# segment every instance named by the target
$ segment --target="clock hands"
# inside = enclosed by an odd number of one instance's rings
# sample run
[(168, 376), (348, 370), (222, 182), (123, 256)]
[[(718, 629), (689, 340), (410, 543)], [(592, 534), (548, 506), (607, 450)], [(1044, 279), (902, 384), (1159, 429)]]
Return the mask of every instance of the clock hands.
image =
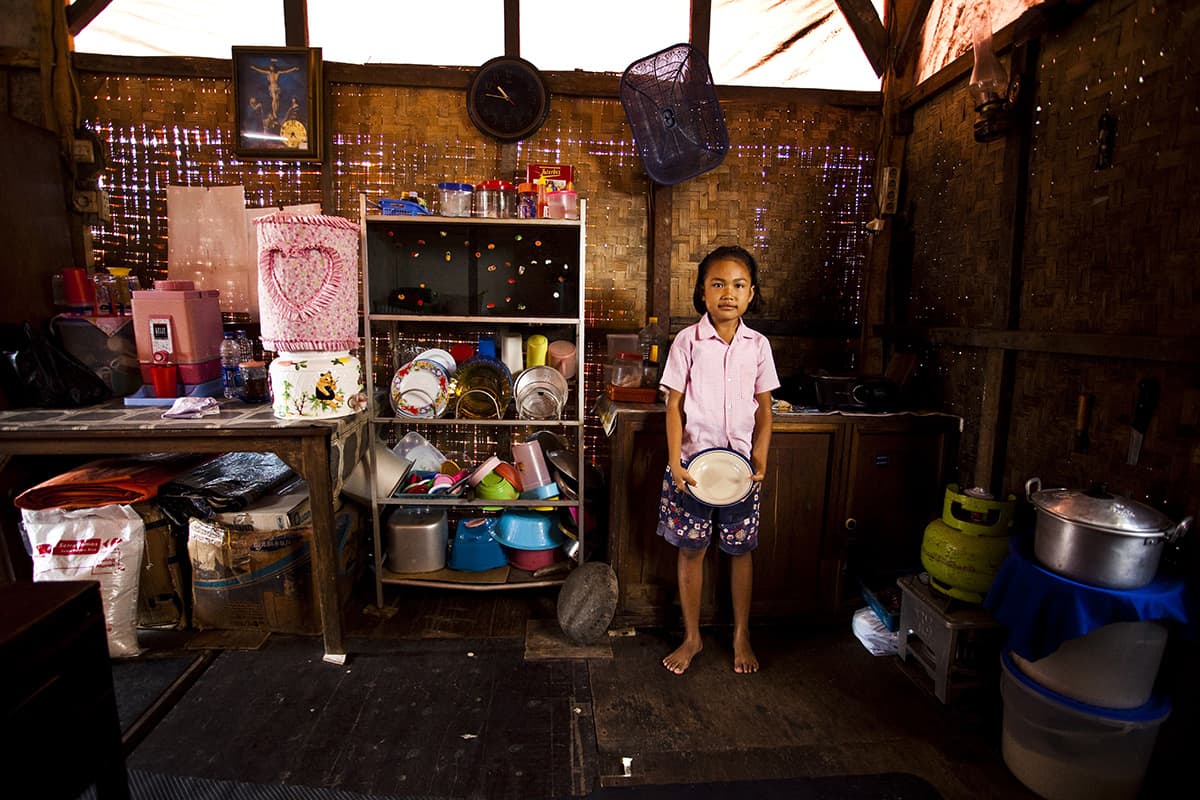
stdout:
[(498, 94), (489, 92), (484, 94), (486, 96), (504, 100), (513, 105), (515, 105), (515, 103), (502, 86), (498, 85), (496, 87)]

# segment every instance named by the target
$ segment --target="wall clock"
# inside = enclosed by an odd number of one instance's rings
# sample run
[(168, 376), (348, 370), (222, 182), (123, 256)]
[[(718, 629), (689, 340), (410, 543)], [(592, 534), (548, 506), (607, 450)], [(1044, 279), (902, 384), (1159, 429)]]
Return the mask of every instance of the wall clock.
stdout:
[(534, 65), (524, 59), (513, 56), (501, 56), (489, 60), (479, 67), (468, 86), (467, 95), (467, 111), (472, 123), (484, 134), (502, 142), (515, 142), (527, 138), (537, 131), (545, 121), (549, 111), (550, 95), (542, 75)]

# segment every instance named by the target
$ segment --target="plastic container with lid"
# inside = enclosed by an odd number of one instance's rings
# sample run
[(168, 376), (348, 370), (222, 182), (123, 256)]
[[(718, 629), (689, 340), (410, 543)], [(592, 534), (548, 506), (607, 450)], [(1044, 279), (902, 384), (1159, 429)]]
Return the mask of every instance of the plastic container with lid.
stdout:
[(515, 218), (517, 214), (517, 195), (515, 187), (511, 183), (501, 180), (489, 180), (476, 185), (474, 193), (474, 216), (488, 218)]
[(472, 201), (474, 188), (471, 184), (452, 182), (442, 182), (437, 184), (438, 192), (438, 212), (441, 216), (450, 217), (470, 217), (472, 213)]
[(560, 190), (547, 193), (547, 216), (552, 219), (568, 219), (575, 220), (579, 218), (577, 193), (572, 190)]
[(643, 360), (640, 353), (618, 352), (613, 362), (610, 381), (612, 385), (623, 387), (640, 387), (643, 379)]
[(1008, 653), (1001, 655), (1002, 671), (1000, 687), (1003, 703), (1002, 726), (1002, 755), (1006, 765), (1023, 784), (1048, 800), (1136, 800), (1148, 767), (1161, 724), (1172, 711), (1169, 702), (1155, 697), (1142, 706), (1127, 710), (1111, 709), (1075, 702), (1040, 685), (1016, 669)]

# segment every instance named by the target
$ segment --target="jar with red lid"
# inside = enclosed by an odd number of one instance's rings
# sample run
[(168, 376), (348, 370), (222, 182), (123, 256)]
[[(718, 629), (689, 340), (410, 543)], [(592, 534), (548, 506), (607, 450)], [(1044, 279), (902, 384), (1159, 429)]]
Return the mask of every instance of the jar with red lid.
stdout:
[(517, 193), (513, 184), (502, 180), (489, 180), (476, 185), (474, 201), (474, 216), (489, 218), (517, 218)]

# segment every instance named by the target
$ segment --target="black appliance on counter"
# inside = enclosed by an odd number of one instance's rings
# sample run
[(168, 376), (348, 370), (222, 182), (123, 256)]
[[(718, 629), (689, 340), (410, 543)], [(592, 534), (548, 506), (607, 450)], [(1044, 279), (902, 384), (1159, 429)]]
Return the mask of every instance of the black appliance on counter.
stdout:
[(876, 413), (895, 411), (903, 408), (899, 386), (889, 379), (875, 376), (835, 376), (824, 374), (794, 376), (784, 381), (774, 395), (797, 406), (828, 411), (837, 410)]

